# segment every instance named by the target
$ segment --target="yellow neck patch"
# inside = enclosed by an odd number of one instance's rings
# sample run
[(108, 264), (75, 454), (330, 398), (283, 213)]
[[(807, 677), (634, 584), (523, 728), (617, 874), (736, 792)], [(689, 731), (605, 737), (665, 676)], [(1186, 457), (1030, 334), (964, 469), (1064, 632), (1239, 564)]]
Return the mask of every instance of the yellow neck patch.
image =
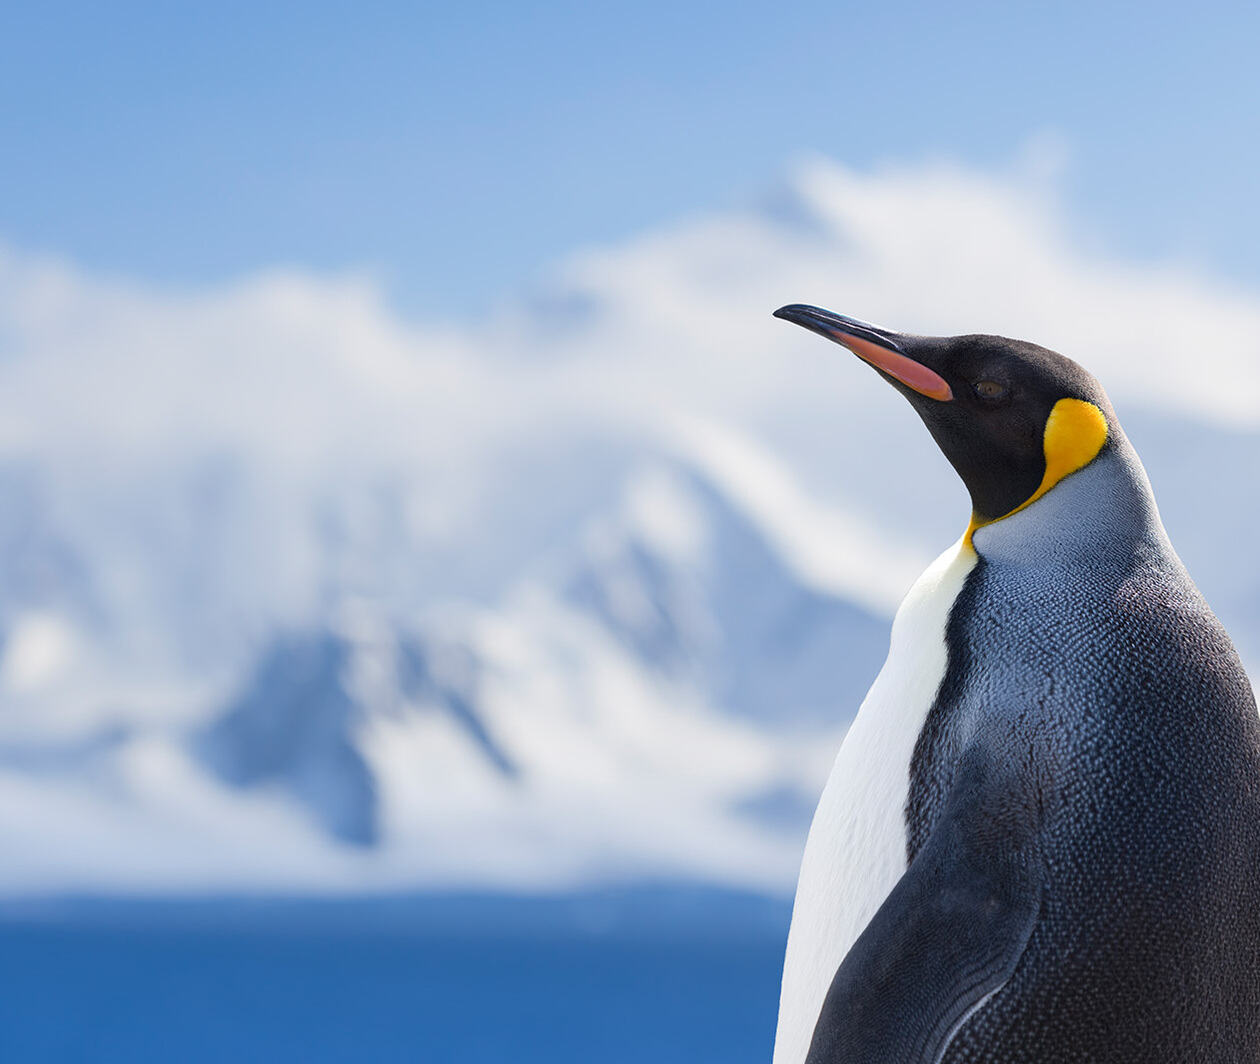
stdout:
[(1045, 473), (1039, 487), (1026, 501), (1000, 518), (985, 521), (974, 516), (963, 538), (969, 546), (976, 529), (1018, 513), (1042, 497), (1064, 478), (1087, 465), (1098, 455), (1106, 441), (1108, 433), (1105, 415), (1096, 405), (1082, 400), (1066, 398), (1056, 402), (1047, 420), (1044, 432)]

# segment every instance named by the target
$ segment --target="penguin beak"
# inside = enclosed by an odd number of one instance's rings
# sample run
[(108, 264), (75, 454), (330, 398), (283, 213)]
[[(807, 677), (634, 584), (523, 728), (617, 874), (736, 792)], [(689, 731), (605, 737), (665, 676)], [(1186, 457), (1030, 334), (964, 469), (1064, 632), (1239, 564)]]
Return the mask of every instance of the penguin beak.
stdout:
[(878, 370), (920, 395), (939, 401), (953, 400), (952, 391), (947, 381), (927, 366), (907, 356), (903, 350), (903, 341), (899, 336), (871, 325), (809, 305), (794, 304), (782, 307), (774, 312), (775, 317), (792, 322), (821, 335), (845, 347)]

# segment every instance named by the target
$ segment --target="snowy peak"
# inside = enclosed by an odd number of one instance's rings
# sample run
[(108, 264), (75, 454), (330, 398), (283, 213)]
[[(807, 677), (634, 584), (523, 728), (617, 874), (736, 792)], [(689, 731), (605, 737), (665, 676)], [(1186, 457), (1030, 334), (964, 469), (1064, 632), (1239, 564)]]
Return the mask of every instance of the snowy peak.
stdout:
[(594, 523), (583, 541), (580, 560), (564, 584), (565, 599), (600, 623), (646, 666), (695, 685), (716, 707), (748, 720), (777, 727), (832, 727), (852, 717), (887, 646), (887, 619), (845, 598), (813, 586), (782, 554), (763, 527), (701, 471), (677, 463), (649, 468), (630, 479), (619, 512)]
[(197, 747), (206, 764), (225, 782), (241, 788), (276, 783), (289, 790), (333, 836), (348, 842), (371, 845), (379, 839), (375, 780), (352, 738), (365, 709), (352, 691), (349, 674), (354, 649), (344, 638), (325, 632), (277, 638), (264, 650), (242, 690), (198, 740)]
[(261, 652), (245, 684), (212, 722), (195, 736), (194, 747), (201, 760), (225, 783), (237, 788), (274, 787), (295, 798), (322, 829), (341, 842), (371, 847), (381, 842), (380, 778), (363, 749), (362, 734), (378, 716), (400, 719), (419, 714), (443, 714), (456, 724), (476, 752), (504, 778), (515, 779), (519, 770), (508, 752), (495, 740), (478, 714), (476, 703), (477, 664), (470, 648), (422, 638), (374, 619), (357, 631), (328, 629), (277, 637)]

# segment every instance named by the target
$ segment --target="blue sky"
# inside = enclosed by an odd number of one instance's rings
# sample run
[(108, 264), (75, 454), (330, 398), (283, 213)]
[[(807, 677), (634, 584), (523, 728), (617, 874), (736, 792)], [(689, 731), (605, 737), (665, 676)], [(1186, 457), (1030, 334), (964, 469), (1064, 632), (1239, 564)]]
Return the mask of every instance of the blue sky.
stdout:
[(426, 317), (473, 316), (573, 247), (616, 239), (668, 219), (755, 199), (795, 157), (820, 152), (859, 167), (945, 157), (984, 167), (1007, 167), (1031, 137), (1050, 133), (1071, 149), (1062, 189), (1081, 239), (1122, 257), (1189, 259), (1225, 276), (1260, 281), (1260, 211), (1255, 210), (1260, 79), (1251, 51), (1260, 31), (1257, 8), (1202, 5), (978, 4), (505, 4), (10, 5), (0, 22), (0, 243), (65, 256), (89, 268), (176, 287), (226, 279), (270, 264), (377, 271), (400, 307)]

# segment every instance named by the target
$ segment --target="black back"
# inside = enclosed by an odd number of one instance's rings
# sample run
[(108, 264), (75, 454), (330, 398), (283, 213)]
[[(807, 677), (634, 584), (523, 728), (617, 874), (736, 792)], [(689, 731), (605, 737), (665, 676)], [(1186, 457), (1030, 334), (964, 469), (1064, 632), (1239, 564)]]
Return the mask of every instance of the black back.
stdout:
[(1091, 466), (1069, 478), (1034, 508), (976, 534), (980, 558), (953, 610), (947, 631), (948, 671), (915, 751), (907, 812), (910, 861), (928, 844), (958, 780), (958, 766), (978, 751), (997, 763), (1022, 765), (1040, 815), (1041, 912), (1011, 978), (953, 1034), (942, 1060), (947, 1064), (991, 1062), (1224, 1062), (1260, 1060), (1260, 724), (1250, 683), (1227, 636), (1187, 575), (1163, 535), (1137, 458), (1121, 437)]

